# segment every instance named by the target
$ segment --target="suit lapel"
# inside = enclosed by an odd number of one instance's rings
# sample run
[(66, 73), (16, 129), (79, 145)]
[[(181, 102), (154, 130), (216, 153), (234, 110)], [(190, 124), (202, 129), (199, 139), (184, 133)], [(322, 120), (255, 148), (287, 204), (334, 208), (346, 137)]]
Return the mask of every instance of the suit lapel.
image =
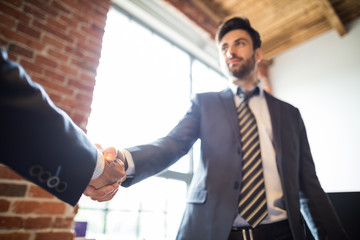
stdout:
[(282, 160), (282, 154), (281, 133), (281, 127), (280, 106), (278, 102), (278, 100), (268, 93), (264, 91), (265, 95), (265, 96), (269, 110), (271, 120), (273, 135), (273, 145), (275, 149), (276, 155), (276, 159), (278, 163), (278, 166), (281, 166), (280, 161), (281, 158)]
[(240, 139), (240, 134), (239, 129), (237, 116), (235, 103), (234, 102), (234, 97), (233, 93), (230, 88), (228, 88), (220, 92), (220, 97), (224, 106), (224, 108), (226, 112), (226, 116), (230, 124), (231, 128), (233, 128), (233, 131), (238, 133), (238, 138), (236, 139)]

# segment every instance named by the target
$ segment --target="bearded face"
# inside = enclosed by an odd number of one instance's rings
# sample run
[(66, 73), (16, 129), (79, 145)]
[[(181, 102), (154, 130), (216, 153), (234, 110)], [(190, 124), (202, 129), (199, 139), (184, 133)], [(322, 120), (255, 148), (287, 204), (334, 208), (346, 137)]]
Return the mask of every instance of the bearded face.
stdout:
[[(253, 55), (246, 59), (240, 57), (234, 56), (232, 57), (227, 65), (228, 74), (231, 76), (232, 76), (237, 79), (241, 79), (244, 78), (254, 71), (255, 67), (255, 54), (253, 54)], [(231, 64), (231, 60), (234, 60), (232, 59), (237, 59), (241, 62), (240, 63), (235, 65)]]

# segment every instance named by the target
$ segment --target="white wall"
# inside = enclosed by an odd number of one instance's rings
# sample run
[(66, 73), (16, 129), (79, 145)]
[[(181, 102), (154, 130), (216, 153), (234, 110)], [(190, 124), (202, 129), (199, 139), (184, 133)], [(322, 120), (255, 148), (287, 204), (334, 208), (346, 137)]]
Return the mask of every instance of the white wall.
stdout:
[(341, 38), (334, 29), (290, 50), (276, 57), (270, 69), (270, 76), (273, 92), (275, 96), (290, 103), (299, 108), (305, 123), (311, 148), (319, 179), (325, 191), (329, 192), (344, 191), (360, 191), (360, 18), (346, 26), (349, 32)]

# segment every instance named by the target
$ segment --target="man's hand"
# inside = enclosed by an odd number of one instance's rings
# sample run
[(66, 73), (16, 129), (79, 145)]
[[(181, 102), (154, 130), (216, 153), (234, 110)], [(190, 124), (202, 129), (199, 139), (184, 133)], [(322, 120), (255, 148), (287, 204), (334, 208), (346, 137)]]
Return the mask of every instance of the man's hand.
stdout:
[(125, 157), (122, 153), (117, 151), (114, 147), (109, 147), (103, 151), (100, 145), (97, 145), (98, 149), (101, 150), (104, 156), (105, 160), (105, 164), (103, 172), (98, 178), (91, 180), (88, 186), (85, 190), (84, 195), (89, 196), (93, 200), (99, 201), (99, 202), (111, 200), (118, 190), (119, 185), (126, 179), (126, 172), (125, 174), (126, 169), (123, 162), (126, 162)]
[(114, 184), (106, 186), (103, 187), (99, 189), (95, 189), (93, 186), (89, 185), (88, 186), (85, 190), (84, 195), (90, 197), (92, 200), (101, 202), (110, 200), (114, 197), (118, 190), (119, 186), (119, 184), (118, 183), (114, 183)]
[[(103, 153), (105, 159), (105, 163), (103, 173), (98, 177), (97, 178), (90, 181), (89, 185), (93, 186), (95, 189), (99, 189), (107, 185), (110, 185), (114, 183), (119, 183), (123, 182), (126, 178), (125, 168), (123, 155), (122, 154), (118, 154), (116, 148), (110, 147), (112, 148), (107, 148)], [(123, 159), (121, 159), (117, 158), (118, 155)]]

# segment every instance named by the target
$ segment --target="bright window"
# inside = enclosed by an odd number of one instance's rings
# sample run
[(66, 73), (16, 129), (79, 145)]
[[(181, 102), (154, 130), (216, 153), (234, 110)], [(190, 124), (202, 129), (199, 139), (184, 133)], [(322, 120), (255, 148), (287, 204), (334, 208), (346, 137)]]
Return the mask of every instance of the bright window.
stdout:
[[(116, 9), (111, 9), (108, 15), (103, 42), (102, 53), (98, 70), (91, 113), (88, 126), (88, 134), (95, 143), (101, 143), (103, 147), (112, 146), (124, 148), (150, 142), (166, 135), (177, 123), (186, 112), (190, 105), (190, 98), (193, 93), (208, 91), (217, 91), (223, 89), (226, 85), (226, 81), (221, 75), (198, 60), (190, 54), (161, 37)], [(114, 199), (105, 203), (92, 202), (88, 197), (82, 197), (79, 203), (80, 209), (74, 220), (88, 222), (87, 237), (102, 240), (124, 239), (131, 240), (143, 239), (152, 240), (175, 239), (185, 205), (186, 194), (188, 185), (200, 155), (199, 150), (199, 141), (191, 151), (166, 171), (159, 175), (148, 179), (129, 188), (121, 188)]]

